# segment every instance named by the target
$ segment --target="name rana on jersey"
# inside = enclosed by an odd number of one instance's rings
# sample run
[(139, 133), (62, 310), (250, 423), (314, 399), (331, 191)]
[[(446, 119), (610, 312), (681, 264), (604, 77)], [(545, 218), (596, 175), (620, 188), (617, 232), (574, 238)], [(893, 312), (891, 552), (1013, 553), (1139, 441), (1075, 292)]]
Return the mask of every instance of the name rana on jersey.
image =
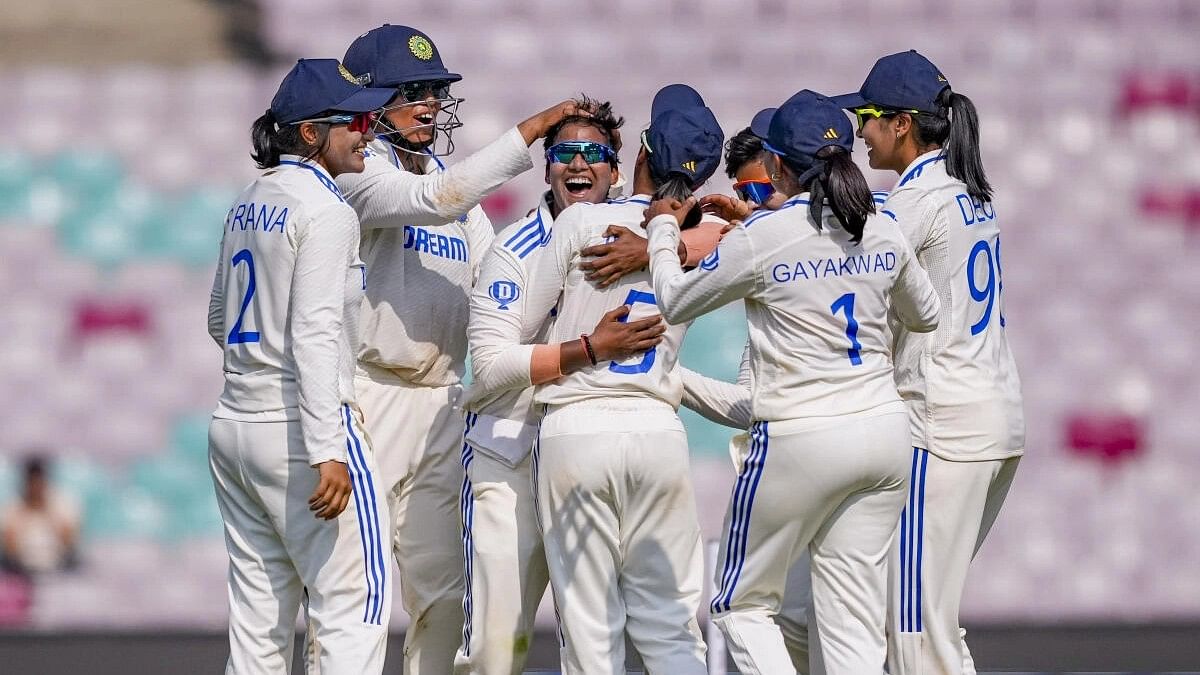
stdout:
[(468, 250), (466, 242), (459, 238), (430, 232), (423, 228), (407, 225), (403, 228), (404, 236), (404, 248), (466, 263), (468, 259)]
[(860, 255), (826, 259), (802, 260), (791, 263), (780, 263), (773, 266), (771, 272), (773, 279), (779, 283), (882, 272), (895, 270), (896, 262), (896, 255), (894, 251), (889, 250), (881, 252), (868, 252)]
[(277, 231), (283, 233), (286, 227), (288, 214), (288, 207), (281, 207), (264, 203), (260, 204), (250, 203), (239, 203), (231, 212), (229, 223), (231, 232), (236, 229), (269, 232)]

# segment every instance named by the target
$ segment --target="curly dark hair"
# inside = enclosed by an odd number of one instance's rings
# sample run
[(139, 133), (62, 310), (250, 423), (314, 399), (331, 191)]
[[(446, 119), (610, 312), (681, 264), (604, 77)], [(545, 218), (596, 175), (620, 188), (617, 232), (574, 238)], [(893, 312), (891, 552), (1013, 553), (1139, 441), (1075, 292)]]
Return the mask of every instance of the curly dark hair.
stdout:
[(725, 168), (729, 179), (736, 179), (737, 172), (742, 166), (758, 157), (764, 151), (762, 140), (747, 127), (736, 134), (728, 140), (725, 146)]
[(600, 102), (589, 97), (585, 94), (581, 94), (575, 101), (578, 107), (590, 112), (592, 116), (573, 115), (567, 116), (549, 129), (545, 136), (544, 148), (547, 149), (554, 145), (560, 132), (569, 125), (585, 125), (597, 129), (606, 139), (608, 144), (615, 151), (612, 157), (611, 164), (615, 167), (618, 163), (616, 152), (619, 152), (621, 144), (618, 130), (625, 122), (624, 117), (616, 116), (609, 101)]

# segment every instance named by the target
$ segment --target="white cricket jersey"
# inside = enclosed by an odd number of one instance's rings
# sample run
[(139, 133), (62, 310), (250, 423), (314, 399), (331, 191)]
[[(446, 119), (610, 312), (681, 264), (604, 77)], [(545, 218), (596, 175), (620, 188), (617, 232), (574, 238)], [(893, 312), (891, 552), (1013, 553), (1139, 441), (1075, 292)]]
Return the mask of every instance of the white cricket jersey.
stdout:
[(736, 299), (744, 299), (749, 328), (753, 419), (772, 421), (841, 415), (864, 411), (899, 400), (893, 378), (887, 317), (891, 306), (916, 330), (930, 330), (937, 324), (938, 298), (894, 220), (879, 213), (868, 218), (861, 243), (855, 244), (826, 207), (821, 230), (808, 217), (808, 192), (789, 199), (779, 210), (758, 212), (726, 234), (718, 246), (695, 270), (685, 273), (670, 255), (679, 240), (674, 216), (658, 216), (650, 224), (651, 269), (659, 306), (668, 321), (687, 321)]
[[(529, 167), (528, 150), (515, 130), (464, 162), (474, 167), (472, 179), (444, 180), (449, 175), (463, 176), (458, 166), (448, 170), (432, 155), (426, 161), (426, 175), (416, 175), (401, 168), (396, 150), (379, 138), (369, 145), (364, 174), (344, 174), (337, 180), (347, 199), (362, 218), (361, 256), (370, 270), (362, 318), (360, 363), (388, 370), (407, 381), (420, 386), (443, 386), (458, 383), (464, 374), (467, 345), (468, 300), (479, 262), (495, 236), (491, 223), (477, 203), (489, 190)], [(450, 220), (440, 216), (457, 211), (440, 209), (437, 205), (452, 202), (464, 210)], [(495, 155), (495, 165), (490, 167), (480, 164), (479, 155)], [(430, 186), (440, 186), (429, 198)]]
[[(547, 191), (533, 212), (500, 231), (480, 266), (479, 277), (471, 295), (468, 334), (472, 359), (473, 380), (464, 408), (479, 415), (468, 432), (467, 440), (477, 448), (516, 465), (529, 452), (536, 434), (540, 407), (535, 405), (528, 364), (533, 345), (545, 342), (552, 320), (548, 314), (537, 315), (523, 311), (529, 297), (528, 290), (535, 262), (546, 250), (554, 220), (548, 203), (552, 196)], [(525, 365), (514, 379), (492, 367), (501, 353), (519, 345), (527, 345)]]
[(993, 203), (981, 203), (968, 196), (965, 184), (947, 174), (940, 150), (921, 155), (906, 169), (882, 208), (894, 214), (923, 267), (927, 270), (944, 309), (937, 330), (931, 334), (915, 334), (897, 325), (895, 332), (896, 382), (908, 406), (914, 444), (948, 461), (995, 460), (1023, 454), (1025, 429), (1018, 371), (1006, 337), (1001, 268), (1001, 249), (998, 217)]
[[(548, 341), (554, 343), (578, 339), (581, 334), (592, 333), (604, 314), (624, 304), (631, 306), (627, 321), (659, 314), (647, 270), (628, 274), (610, 286), (601, 289), (584, 278), (584, 272), (578, 268), (582, 249), (605, 241), (604, 232), (609, 225), (621, 225), (644, 237), (643, 214), (651, 199), (645, 195), (636, 195), (602, 204), (577, 203), (560, 212), (546, 251), (540, 256), (530, 284), (529, 303), (524, 310), (535, 316), (545, 316), (561, 294), (554, 326)], [(654, 397), (677, 409), (682, 395), (681, 377), (675, 368), (681, 343), (690, 321), (669, 325), (659, 344), (645, 353), (623, 361), (601, 362), (596, 366), (582, 369), (539, 387), (535, 395), (536, 402), (557, 405), (604, 397)]]
[(242, 192), (226, 217), (219, 259), (210, 300), (208, 320), (209, 333), (222, 348), (225, 385), (213, 417), (250, 422), (298, 420), (311, 464), (332, 460), (347, 461), (340, 405), (355, 402), (353, 379), (358, 340), (358, 321), (367, 272), (358, 255), (359, 228), (355, 212), (347, 205), (332, 177), (316, 162), (284, 154), (279, 167), (268, 170)]

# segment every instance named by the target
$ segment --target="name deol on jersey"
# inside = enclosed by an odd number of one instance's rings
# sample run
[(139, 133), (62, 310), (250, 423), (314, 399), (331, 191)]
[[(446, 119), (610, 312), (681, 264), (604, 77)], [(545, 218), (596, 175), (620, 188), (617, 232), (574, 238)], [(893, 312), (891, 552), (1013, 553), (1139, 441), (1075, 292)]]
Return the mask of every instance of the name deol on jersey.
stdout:
[(858, 255), (839, 258), (823, 258), (776, 264), (771, 269), (771, 275), (776, 282), (784, 283), (794, 281), (817, 279), (893, 271), (896, 265), (896, 255), (894, 251), (889, 250), (880, 252), (868, 252)]

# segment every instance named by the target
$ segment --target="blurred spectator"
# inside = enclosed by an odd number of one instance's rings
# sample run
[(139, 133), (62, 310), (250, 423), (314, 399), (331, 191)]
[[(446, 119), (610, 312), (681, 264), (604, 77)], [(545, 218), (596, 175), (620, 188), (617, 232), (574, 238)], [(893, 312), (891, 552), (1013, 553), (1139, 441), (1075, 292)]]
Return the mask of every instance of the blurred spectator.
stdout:
[(76, 547), (79, 519), (77, 510), (72, 502), (50, 486), (47, 475), (46, 459), (40, 455), (32, 455), (24, 462), (24, 480), (21, 497), (5, 507), (0, 518), (0, 530), (3, 534), (3, 566), (13, 572), (31, 575), (74, 567), (76, 560)]

